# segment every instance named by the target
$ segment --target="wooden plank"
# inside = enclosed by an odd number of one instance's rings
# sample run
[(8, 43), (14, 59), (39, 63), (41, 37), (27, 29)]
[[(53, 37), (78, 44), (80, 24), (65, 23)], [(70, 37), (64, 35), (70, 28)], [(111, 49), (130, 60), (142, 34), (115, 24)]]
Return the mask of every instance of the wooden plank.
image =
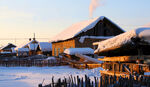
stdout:
[(98, 58), (99, 61), (115, 61), (113, 62), (118, 61), (123, 62), (130, 61), (143, 60), (144, 60), (144, 57), (132, 56), (118, 56), (116, 57), (110, 57)]

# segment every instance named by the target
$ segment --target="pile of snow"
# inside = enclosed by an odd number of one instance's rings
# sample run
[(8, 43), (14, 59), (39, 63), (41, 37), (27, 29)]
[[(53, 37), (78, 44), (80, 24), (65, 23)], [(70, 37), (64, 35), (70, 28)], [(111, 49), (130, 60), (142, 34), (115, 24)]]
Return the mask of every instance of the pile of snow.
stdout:
[(64, 53), (71, 55), (80, 54), (94, 54), (94, 50), (91, 48), (67, 48), (69, 49), (65, 49)]
[(38, 45), (39, 43), (39, 47), (41, 51), (52, 51), (52, 44), (48, 42), (39, 42)]
[(102, 41), (98, 43), (98, 47), (95, 51), (95, 53), (97, 53), (107, 49), (113, 48), (114, 49), (128, 43), (132, 43), (131, 39), (134, 38), (139, 38), (143, 41), (150, 43), (150, 28), (137, 28), (139, 29), (132, 30), (119, 35), (107, 40)]
[(56, 60), (56, 58), (54, 57), (49, 57), (45, 60)]
[(79, 42), (82, 43), (83, 43), (86, 38), (95, 39), (104, 39), (102, 40), (112, 38), (114, 36), (82, 36), (81, 38), (80, 36)]
[(27, 48), (18, 48), (18, 52), (29, 52), (29, 49)]
[(75, 54), (76, 56), (88, 61), (90, 61), (96, 63), (103, 63), (103, 61), (100, 61), (96, 59), (89, 56), (84, 55), (80, 54)]

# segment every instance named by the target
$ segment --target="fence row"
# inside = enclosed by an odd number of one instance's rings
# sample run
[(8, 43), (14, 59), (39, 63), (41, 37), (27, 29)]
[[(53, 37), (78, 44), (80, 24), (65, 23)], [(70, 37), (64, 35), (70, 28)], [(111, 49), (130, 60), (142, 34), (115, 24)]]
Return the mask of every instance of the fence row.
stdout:
[(86, 74), (85, 77), (81, 77), (77, 76), (75, 77), (71, 76), (68, 78), (59, 78), (57, 82), (55, 84), (54, 80), (54, 76), (52, 79), (52, 82), (50, 84), (43, 86), (41, 85), (43, 84), (39, 84), (38, 87), (150, 87), (150, 77), (138, 76), (137, 75), (136, 79), (132, 76), (128, 78), (118, 77), (114, 76), (116, 75), (112, 76), (104, 75), (99, 78), (95, 77), (94, 76), (94, 80), (89, 78)]
[(36, 66), (40, 67), (47, 66), (56, 66), (65, 65), (62, 61), (56, 60), (18, 60), (8, 61), (4, 61), (0, 60), (0, 66), (9, 67), (23, 66), (25, 67)]

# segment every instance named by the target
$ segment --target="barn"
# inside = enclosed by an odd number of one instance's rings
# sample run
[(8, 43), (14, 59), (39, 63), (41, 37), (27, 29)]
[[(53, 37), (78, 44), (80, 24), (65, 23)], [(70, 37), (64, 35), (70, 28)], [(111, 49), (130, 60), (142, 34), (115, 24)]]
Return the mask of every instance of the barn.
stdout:
[(54, 37), (53, 36), (52, 43), (52, 56), (57, 56), (62, 53), (63, 53), (63, 51), (67, 48), (80, 48), (89, 47), (94, 49), (93, 45), (91, 44), (94, 42), (100, 41), (111, 38), (114, 36), (118, 35), (125, 32), (125, 31), (118, 26), (110, 20), (107, 18), (103, 16), (99, 17), (85, 21), (84, 21), (74, 24)]

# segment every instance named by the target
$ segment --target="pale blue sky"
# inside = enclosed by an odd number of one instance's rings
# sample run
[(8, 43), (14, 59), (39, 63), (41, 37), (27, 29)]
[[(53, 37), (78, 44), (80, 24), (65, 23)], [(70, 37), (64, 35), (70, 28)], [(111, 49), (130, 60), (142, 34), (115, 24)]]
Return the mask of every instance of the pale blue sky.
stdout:
[[(91, 0), (0, 0), (0, 32), (1, 30), (0, 38), (26, 38), (33, 37), (33, 33), (35, 32), (36, 33), (36, 37), (41, 38), (50, 38), (54, 36), (74, 23), (89, 19), (89, 5)], [(100, 4), (101, 3), (102, 5), (97, 8), (93, 13), (93, 17), (102, 16), (106, 16), (125, 30), (127, 31), (133, 29), (140, 27), (143, 25), (150, 23), (150, 0), (101, 0)], [(10, 42), (14, 43), (16, 41), (12, 40), (0, 40), (0, 44), (2, 44)], [(20, 44), (22, 41), (21, 42), (17, 41), (16, 44)], [(45, 41), (49, 41), (47, 40), (42, 40)]]

